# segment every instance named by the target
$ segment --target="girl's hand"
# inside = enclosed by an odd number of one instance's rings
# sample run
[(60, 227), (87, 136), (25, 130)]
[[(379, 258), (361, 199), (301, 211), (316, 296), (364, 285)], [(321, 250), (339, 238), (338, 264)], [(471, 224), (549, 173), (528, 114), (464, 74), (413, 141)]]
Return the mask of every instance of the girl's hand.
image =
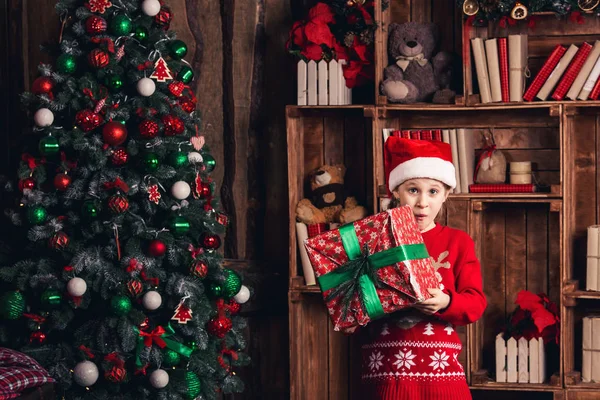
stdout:
[(431, 288), (427, 290), (433, 297), (413, 306), (427, 315), (431, 315), (435, 313), (448, 307), (450, 300), (450, 296), (445, 293), (441, 290), (436, 288)]

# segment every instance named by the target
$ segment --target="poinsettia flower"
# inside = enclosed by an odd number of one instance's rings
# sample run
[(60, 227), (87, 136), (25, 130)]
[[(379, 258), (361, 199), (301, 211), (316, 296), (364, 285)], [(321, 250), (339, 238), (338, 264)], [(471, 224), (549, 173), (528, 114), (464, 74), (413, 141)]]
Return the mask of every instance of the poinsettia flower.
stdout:
[(323, 51), (321, 46), (316, 44), (310, 43), (306, 45), (306, 46), (301, 52), (301, 54), (309, 60), (311, 60), (320, 61), (323, 57)]
[[(299, 47), (303, 47), (307, 44), (307, 39), (305, 33), (305, 26), (300, 20), (294, 23), (290, 32), (289, 42), (294, 45)], [(288, 47), (289, 49), (289, 44)]]
[(356, 86), (359, 86), (363, 83), (368, 80), (372, 80), (372, 65), (366, 64), (363, 62), (355, 60), (351, 60), (348, 64), (343, 67), (344, 76), (346, 80), (347, 87), (352, 88)]
[(526, 290), (522, 290), (517, 294), (517, 298), (514, 304), (516, 304), (523, 309), (531, 311), (540, 306), (542, 306), (540, 297)]
[(366, 7), (361, 5), (357, 5), (357, 8), (361, 13), (364, 19), (366, 24), (371, 24), (372, 22), (372, 18), (371, 14), (367, 11)]
[(313, 7), (309, 10), (309, 20), (312, 22), (326, 24), (335, 22), (335, 16), (329, 5), (319, 2)]
[(306, 25), (304, 32), (308, 40), (313, 43), (318, 44), (323, 44), (329, 47), (333, 47), (334, 40), (334, 36), (327, 24), (310, 21)]
[(355, 37), (353, 43), (352, 48), (361, 61), (367, 62), (370, 61), (369, 52), (369, 48), (358, 39), (358, 37)]
[(348, 60), (349, 56), (348, 49), (336, 40), (334, 42), (333, 48), (336, 54), (336, 59), (339, 60)]

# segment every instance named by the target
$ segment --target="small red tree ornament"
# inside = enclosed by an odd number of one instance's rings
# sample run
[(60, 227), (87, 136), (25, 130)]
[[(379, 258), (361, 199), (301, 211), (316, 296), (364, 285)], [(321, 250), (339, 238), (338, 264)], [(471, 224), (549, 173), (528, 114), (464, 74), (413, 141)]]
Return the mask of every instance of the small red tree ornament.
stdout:
[(155, 68), (154, 72), (149, 76), (159, 82), (165, 82), (168, 80), (172, 80), (173, 76), (165, 60), (161, 56), (155, 64)]
[(186, 306), (183, 302), (180, 302), (176, 309), (174, 314), (172, 318), (170, 319), (178, 321), (181, 324), (185, 324), (192, 319), (192, 310)]

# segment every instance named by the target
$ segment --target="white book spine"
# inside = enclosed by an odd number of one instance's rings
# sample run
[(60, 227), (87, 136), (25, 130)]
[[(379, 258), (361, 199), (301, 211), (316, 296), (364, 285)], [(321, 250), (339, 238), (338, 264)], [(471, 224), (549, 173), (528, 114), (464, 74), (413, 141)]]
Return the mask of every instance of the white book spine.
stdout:
[(492, 101), (491, 96), (490, 81), (489, 83), (488, 69), (483, 40), (480, 38), (475, 38), (471, 40), (476, 70), (477, 81), (478, 81), (481, 103), (488, 103)]
[(453, 163), (455, 170), (455, 175), (457, 184), (454, 190), (454, 193), (461, 193), (460, 173), (459, 162), (458, 143), (456, 129), (450, 129), (449, 133)]
[(595, 84), (600, 76), (600, 56), (596, 61), (592, 70), (590, 74), (585, 82), (581, 91), (578, 97), (579, 100), (587, 100)]
[(494, 102), (501, 102), (502, 98), (500, 76), (499, 60), (498, 53), (497, 39), (493, 38), (485, 41), (485, 50), (487, 59), (488, 71), (491, 93), (491, 100)]
[(590, 74), (592, 69), (596, 63), (600, 54), (600, 41), (595, 41), (593, 46), (581, 69), (570, 88), (566, 95), (566, 97), (572, 100), (576, 100), (578, 95), (582, 89), (587, 79)]

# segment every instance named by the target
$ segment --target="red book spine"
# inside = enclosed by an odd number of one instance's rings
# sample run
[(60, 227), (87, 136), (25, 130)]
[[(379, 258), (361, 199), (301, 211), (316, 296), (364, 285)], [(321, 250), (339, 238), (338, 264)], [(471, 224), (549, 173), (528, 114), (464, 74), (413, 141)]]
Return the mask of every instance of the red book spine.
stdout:
[(531, 193), (536, 192), (536, 188), (534, 184), (470, 184), (469, 187), (469, 192), (474, 193)]
[(584, 42), (579, 49), (576, 54), (556, 88), (552, 96), (553, 100), (562, 100), (570, 88), (570, 87), (581, 69), (591, 50), (592, 46), (588, 43)]
[(509, 71), (508, 66), (507, 43), (507, 38), (498, 38), (498, 46), (500, 69), (501, 93), (503, 102), (509, 102)]
[(410, 139), (411, 137), (411, 131), (409, 130), (402, 130), (401, 133), (401, 137), (406, 139)]
[(599, 98), (600, 94), (600, 77), (596, 82), (591, 92), (590, 91), (589, 99), (593, 100), (597, 100)]
[(552, 52), (549, 56), (523, 96), (524, 101), (532, 101), (548, 78), (566, 51), (566, 48), (560, 45), (556, 45)]
[(401, 131), (399, 130), (393, 130), (390, 134), (390, 136), (395, 137), (401, 137)]
[(420, 138), (420, 132), (422, 131), (417, 130), (408, 131), (410, 132), (410, 139), (414, 139), (419, 140)]
[(437, 129), (433, 131), (433, 140), (438, 141), (443, 141), (442, 135), (442, 131), (441, 129)]
[(420, 133), (420, 139), (423, 140), (429, 140), (429, 141), (433, 140), (433, 134), (432, 130), (421, 130)]

